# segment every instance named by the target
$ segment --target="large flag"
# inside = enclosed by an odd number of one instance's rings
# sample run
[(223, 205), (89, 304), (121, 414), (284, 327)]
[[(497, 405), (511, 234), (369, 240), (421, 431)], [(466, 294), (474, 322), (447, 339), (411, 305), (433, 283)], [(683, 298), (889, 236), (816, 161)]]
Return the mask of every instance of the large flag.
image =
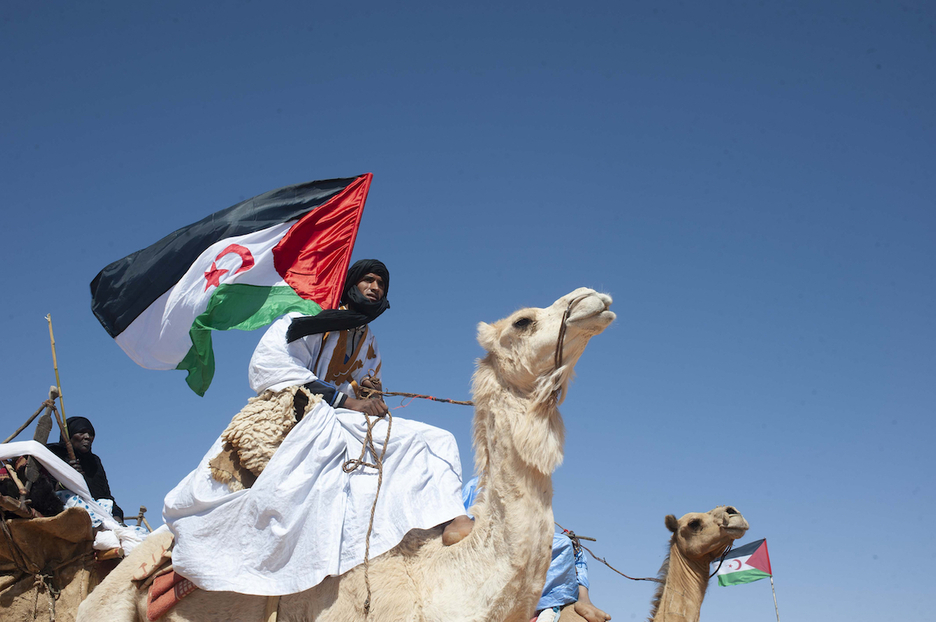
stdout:
[(771, 576), (772, 574), (766, 543), (766, 539), (761, 539), (737, 548), (729, 552), (718, 571), (718, 582), (720, 586), (726, 586), (752, 582)]
[(242, 202), (174, 232), (154, 244), (105, 267), (91, 282), (92, 310), (106, 330), (135, 362), (148, 369), (180, 369), (188, 371), (186, 382), (199, 396), (205, 393), (215, 372), (210, 330), (252, 330), (267, 325), (284, 313), (298, 311), (309, 315), (338, 305), (372, 176), (367, 174), (351, 178), (316, 181), (278, 189)]

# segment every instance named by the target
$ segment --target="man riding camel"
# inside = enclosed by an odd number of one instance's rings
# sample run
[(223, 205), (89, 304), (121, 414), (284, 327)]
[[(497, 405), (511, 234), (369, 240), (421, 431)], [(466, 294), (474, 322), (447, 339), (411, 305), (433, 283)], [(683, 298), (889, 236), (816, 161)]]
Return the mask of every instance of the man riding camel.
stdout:
[[(472, 530), (461, 500), (461, 472), (457, 444), (449, 432), (415, 421), (394, 417), (382, 467), (382, 484), (377, 495), (377, 470), (367, 465), (346, 469), (370, 437), (380, 454), (390, 424), (384, 416), (389, 410), (379, 395), (369, 396), (367, 390), (380, 389), (381, 360), (375, 337), (367, 325), (386, 310), (390, 278), (387, 268), (377, 260), (360, 260), (350, 268), (339, 308), (310, 316), (291, 313), (274, 322), (261, 339), (249, 364), (249, 382), (262, 401), (301, 387), (323, 398), (306, 413), (308, 399), (303, 391), (296, 391), (294, 406), (297, 421), (251, 488), (233, 492), (212, 479), (208, 463), (223, 450), (220, 438), (195, 470), (167, 496), (164, 517), (176, 538), (173, 568), (200, 588), (263, 595), (282, 595), (309, 589), (329, 575), (339, 575), (363, 562), (372, 507), (375, 503), (369, 553), (372, 558), (396, 546), (408, 531), (446, 524), (442, 542), (453, 545)], [(374, 464), (373, 455), (363, 461)]]

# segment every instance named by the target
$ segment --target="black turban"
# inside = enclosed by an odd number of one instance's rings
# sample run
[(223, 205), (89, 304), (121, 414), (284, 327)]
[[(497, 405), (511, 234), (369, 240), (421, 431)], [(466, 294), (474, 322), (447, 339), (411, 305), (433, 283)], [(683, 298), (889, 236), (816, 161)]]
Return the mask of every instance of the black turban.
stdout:
[[(375, 259), (364, 259), (358, 261), (349, 269), (341, 299), (341, 305), (347, 305), (348, 309), (337, 309), (323, 310), (318, 315), (297, 317), (293, 319), (287, 332), (287, 344), (308, 335), (351, 329), (365, 325), (375, 319), (389, 308), (388, 296), (390, 281), (389, 272), (383, 263)], [(372, 302), (359, 291), (357, 285), (363, 277), (371, 272), (381, 277), (384, 283), (384, 294), (380, 300)]]

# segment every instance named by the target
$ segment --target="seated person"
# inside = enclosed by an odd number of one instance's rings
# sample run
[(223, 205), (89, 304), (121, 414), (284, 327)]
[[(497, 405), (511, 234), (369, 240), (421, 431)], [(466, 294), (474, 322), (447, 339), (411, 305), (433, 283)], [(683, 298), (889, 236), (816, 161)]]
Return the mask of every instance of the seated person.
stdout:
[[(562, 609), (573, 603), (575, 612), (589, 622), (605, 622), (611, 619), (610, 615), (599, 609), (591, 603), (588, 591), (587, 563), (582, 549), (576, 549), (572, 540), (558, 528), (553, 538), (551, 559), (541, 598), (537, 605), (534, 620), (558, 620)], [(466, 510), (473, 504), (477, 495), (478, 477), (474, 477), (463, 488), (463, 502)]]
[[(293, 402), (285, 402), (297, 419), (253, 483), (236, 491), (212, 477), (212, 463), (224, 450), (224, 438), (219, 438), (194, 471), (166, 496), (163, 517), (174, 536), (173, 569), (202, 589), (271, 596), (290, 594), (315, 586), (326, 577), (341, 575), (364, 561), (371, 510), (376, 500), (368, 551), (371, 559), (396, 546), (409, 531), (446, 525), (442, 540), (450, 544), (464, 535), (471, 526), (461, 502), (461, 469), (456, 440), (448, 431), (400, 417), (383, 417), (389, 410), (380, 396), (368, 396), (366, 389), (380, 389), (381, 357), (369, 323), (388, 308), (389, 271), (377, 260), (360, 260), (349, 269), (339, 309), (325, 310), (312, 317), (290, 312), (269, 326), (251, 358), (247, 379), (257, 395), (249, 406), (259, 412), (272, 403), (282, 404), (284, 391), (294, 392)], [(382, 460), (383, 478), (377, 495), (377, 470), (366, 465), (344, 469), (350, 460), (357, 460), (368, 435), (380, 453), (390, 427), (390, 440)], [(300, 387), (324, 398), (311, 407)], [(376, 462), (368, 449), (363, 462)]]
[[(95, 438), (95, 431), (90, 421), (83, 417), (70, 417), (65, 421), (76, 460), (70, 461), (64, 438), (60, 442), (48, 444), (48, 448), (54, 454), (69, 464), (83, 476), (92, 497), (97, 500), (109, 500), (113, 506), (112, 514), (115, 519), (122, 523), (124, 519), (123, 511), (116, 503), (109, 487), (107, 476), (100, 459), (97, 455), (91, 452), (92, 445)], [(105, 507), (111, 504), (104, 502)]]

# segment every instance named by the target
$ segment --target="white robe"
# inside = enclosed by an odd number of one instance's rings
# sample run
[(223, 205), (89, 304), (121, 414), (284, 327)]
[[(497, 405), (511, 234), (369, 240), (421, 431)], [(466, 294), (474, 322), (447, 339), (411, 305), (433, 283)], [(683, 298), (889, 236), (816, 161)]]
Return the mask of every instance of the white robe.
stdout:
[[(359, 384), (368, 374), (380, 379), (381, 357), (373, 332), (366, 326), (356, 329), (360, 337), (360, 345), (348, 354), (349, 361), (332, 362), (336, 355), (342, 360), (347, 350), (347, 336), (350, 331), (336, 331), (328, 334), (324, 341), (321, 334), (310, 335), (286, 344), (286, 334), (293, 317), (300, 317), (301, 313), (290, 313), (279, 319), (270, 326), (257, 346), (249, 364), (248, 377), (251, 388), (258, 394), (266, 390), (280, 391), (285, 388), (318, 380), (335, 385), (338, 390), (355, 398), (351, 380)], [(352, 367), (353, 371), (347, 372), (340, 367)]]
[[(234, 492), (212, 478), (208, 462), (221, 451), (222, 441), (219, 437), (195, 470), (166, 496), (163, 517), (176, 539), (173, 568), (202, 589), (261, 595), (286, 595), (317, 586), (326, 576), (343, 574), (364, 561), (365, 539), (377, 485), (377, 471), (361, 467), (349, 474), (341, 469), (346, 460), (359, 458), (366, 433), (365, 415), (355, 411), (333, 407), (321, 401), (293, 428), (251, 488)], [(393, 548), (413, 528), (431, 528), (465, 513), (461, 497), (461, 465), (456, 441), (449, 432), (415, 421), (394, 417), (383, 467), (383, 478), (369, 547), (371, 559)], [(285, 344), (285, 325), (281, 319), (269, 328), (251, 362), (251, 381), (255, 380), (255, 361), (287, 360), (263, 345)], [(385, 417), (374, 426), (373, 439), (380, 453), (389, 423)], [(290, 364), (282, 367), (289, 376), (289, 386), (305, 382), (301, 372)], [(314, 335), (293, 343), (321, 343), (321, 336)], [(278, 387), (274, 373), (268, 375), (268, 388)], [(317, 354), (310, 349), (305, 358), (314, 364)], [(357, 350), (365, 357), (369, 344)], [(378, 370), (359, 370), (362, 376)], [(364, 460), (374, 463), (369, 453)]]

